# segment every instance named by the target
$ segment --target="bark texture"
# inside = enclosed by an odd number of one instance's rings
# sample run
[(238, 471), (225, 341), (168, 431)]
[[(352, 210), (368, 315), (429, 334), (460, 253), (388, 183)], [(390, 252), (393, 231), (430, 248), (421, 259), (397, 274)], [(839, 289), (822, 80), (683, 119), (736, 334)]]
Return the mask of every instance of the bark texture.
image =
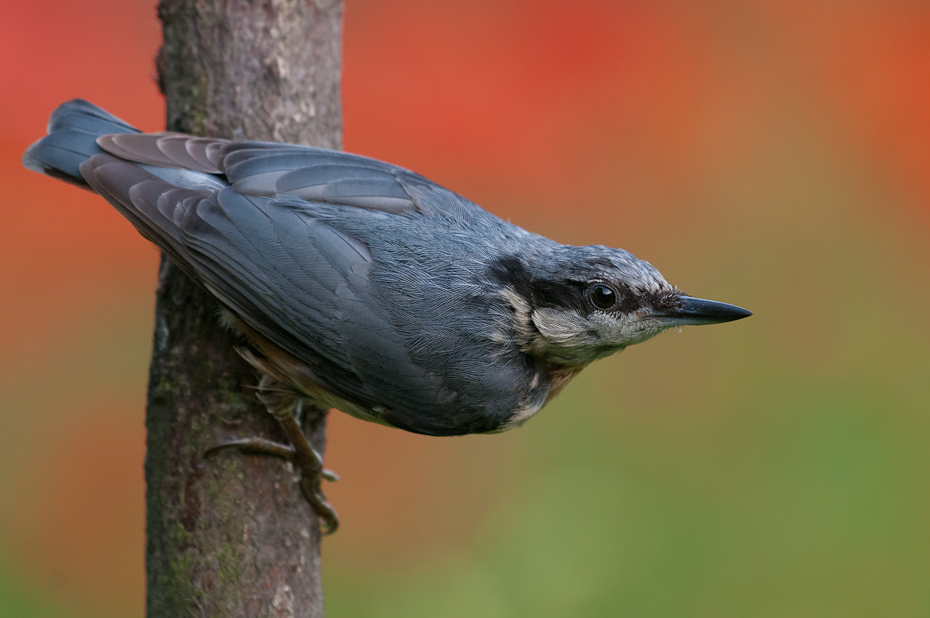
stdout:
[[(243, 454), (230, 448), (204, 458), (205, 449), (231, 438), (257, 436), (283, 441), (276, 423), (255, 398), (256, 373), (234, 351), (244, 343), (222, 329), (216, 321), (216, 303), (164, 258), (159, 279), (147, 412), (146, 503), (147, 616), (323, 616), (320, 570), (320, 535), (316, 517), (301, 493), (291, 464), (272, 457)], [(336, 148), (341, 147), (340, 46), (342, 4), (337, 0), (161, 0), (158, 10), (165, 38), (157, 59), (159, 83), (167, 99), (167, 129), (208, 136), (286, 141)], [(325, 411), (307, 413), (304, 430), (321, 453), (325, 443)]]

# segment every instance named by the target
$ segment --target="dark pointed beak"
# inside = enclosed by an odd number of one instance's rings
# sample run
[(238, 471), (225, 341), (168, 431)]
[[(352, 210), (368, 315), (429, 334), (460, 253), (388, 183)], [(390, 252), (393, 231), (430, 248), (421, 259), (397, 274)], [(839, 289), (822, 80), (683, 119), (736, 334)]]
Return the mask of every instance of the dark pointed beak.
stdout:
[(650, 317), (658, 318), (663, 325), (673, 326), (714, 324), (728, 322), (744, 318), (753, 314), (749, 311), (731, 304), (696, 298), (682, 295), (677, 297), (676, 301), (652, 313)]

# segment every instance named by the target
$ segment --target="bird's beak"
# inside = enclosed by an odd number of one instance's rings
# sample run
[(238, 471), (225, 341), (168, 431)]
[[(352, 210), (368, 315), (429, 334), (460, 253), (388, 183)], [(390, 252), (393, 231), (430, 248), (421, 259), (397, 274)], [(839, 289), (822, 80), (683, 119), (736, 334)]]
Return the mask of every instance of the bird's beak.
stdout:
[(696, 298), (682, 295), (678, 296), (676, 306), (664, 307), (648, 316), (656, 319), (664, 326), (703, 325), (728, 322), (744, 318), (753, 314), (749, 311), (731, 304)]

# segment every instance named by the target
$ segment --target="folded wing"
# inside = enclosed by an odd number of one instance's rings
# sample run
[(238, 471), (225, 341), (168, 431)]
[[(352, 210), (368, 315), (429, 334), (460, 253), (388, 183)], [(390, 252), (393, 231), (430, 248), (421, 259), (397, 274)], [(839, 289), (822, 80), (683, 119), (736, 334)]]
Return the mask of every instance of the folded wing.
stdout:
[(366, 245), (314, 217), (312, 203), (301, 209), (296, 201), (240, 194), (232, 186), (215, 191), (179, 188), (128, 162), (106, 153), (92, 157), (81, 166), (81, 172), (91, 186), (119, 210), (145, 236), (163, 248), (182, 269), (270, 342), (307, 364), (322, 387), (351, 402), (373, 409), (435, 412), (439, 402), (447, 402), (456, 396), (443, 390), (441, 380), (413, 362), (393, 326), (389, 314), (371, 294), (368, 275), (373, 263)]

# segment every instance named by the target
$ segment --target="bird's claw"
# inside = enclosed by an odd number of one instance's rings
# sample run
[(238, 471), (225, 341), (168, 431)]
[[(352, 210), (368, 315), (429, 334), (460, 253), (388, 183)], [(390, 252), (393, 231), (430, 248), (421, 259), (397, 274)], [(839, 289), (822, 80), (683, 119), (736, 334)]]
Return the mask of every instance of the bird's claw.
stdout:
[(336, 482), (340, 480), (340, 476), (331, 470), (327, 469), (323, 469), (320, 475), (321, 477), (329, 482)]
[(320, 487), (320, 474), (315, 479), (305, 474), (302, 478), (301, 483), (301, 488), (306, 498), (309, 502), (320, 520), (321, 526), (321, 534), (328, 535), (333, 533), (337, 530), (339, 523), (338, 517), (335, 511), (327, 501)]
[(322, 459), (315, 449), (308, 449), (312, 454), (311, 461), (306, 457), (299, 456), (296, 447), (256, 437), (231, 440), (210, 447), (204, 453), (204, 458), (224, 448), (237, 448), (244, 453), (273, 455), (290, 461), (300, 469), (302, 477), (300, 484), (302, 492), (314, 510), (321, 523), (321, 532), (325, 535), (334, 533), (339, 526), (338, 516), (326, 500), (321, 488), (321, 479), (333, 482), (338, 481), (339, 477), (336, 473), (322, 467)]

